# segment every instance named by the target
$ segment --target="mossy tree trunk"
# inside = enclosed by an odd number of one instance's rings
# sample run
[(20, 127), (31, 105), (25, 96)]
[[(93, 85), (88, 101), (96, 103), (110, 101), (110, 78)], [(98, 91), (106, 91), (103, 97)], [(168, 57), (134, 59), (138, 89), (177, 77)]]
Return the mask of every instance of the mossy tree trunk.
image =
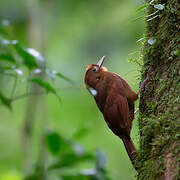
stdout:
[(148, 74), (149, 78), (141, 95), (140, 102), (140, 114), (139, 118), (140, 134), (140, 153), (136, 163), (138, 171), (138, 179), (149, 180), (163, 179), (168, 180), (180, 178), (180, 171), (179, 167), (180, 163), (180, 4), (179, 0), (156, 0), (147, 7), (147, 15), (149, 15), (160, 9), (156, 14), (151, 16), (152, 18), (147, 21), (146, 34), (146, 40), (143, 51), (144, 66), (142, 72), (142, 76), (143, 80)]

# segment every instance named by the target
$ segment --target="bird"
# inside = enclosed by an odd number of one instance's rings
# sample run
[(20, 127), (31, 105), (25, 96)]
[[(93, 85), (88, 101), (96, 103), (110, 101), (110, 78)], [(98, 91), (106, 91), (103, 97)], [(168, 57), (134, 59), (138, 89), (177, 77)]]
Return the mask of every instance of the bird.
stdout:
[(84, 81), (85, 85), (88, 90), (93, 96), (97, 105), (103, 116), (106, 123), (113, 133), (117, 136), (122, 140), (128, 155), (133, 165), (138, 154), (135, 146), (131, 138), (130, 134), (132, 126), (132, 122), (134, 118), (135, 101), (137, 100), (141, 90), (144, 86), (146, 80), (142, 83), (140, 88), (137, 93), (133, 91), (128, 83), (121, 77), (117, 74), (113, 72), (109, 72), (107, 68), (102, 66), (106, 57), (107, 56), (103, 56), (98, 62), (97, 64), (92, 64), (88, 65), (85, 72)]

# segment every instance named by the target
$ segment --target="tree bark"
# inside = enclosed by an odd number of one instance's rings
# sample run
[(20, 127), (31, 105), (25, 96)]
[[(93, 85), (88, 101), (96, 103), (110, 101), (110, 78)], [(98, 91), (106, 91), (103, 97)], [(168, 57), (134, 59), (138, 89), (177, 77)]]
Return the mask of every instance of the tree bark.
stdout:
[(140, 100), (140, 113), (139, 117), (140, 137), (140, 152), (136, 164), (138, 171), (137, 179), (159, 180), (162, 179), (168, 180), (177, 179), (180, 177), (179, 164), (180, 166), (180, 4), (178, 0), (156, 0), (147, 7), (147, 16), (158, 10), (154, 5), (163, 5), (157, 13), (155, 18), (148, 19), (147, 24), (145, 42), (143, 50), (143, 58), (144, 64), (142, 72), (142, 80), (149, 74), (149, 78), (141, 95)]

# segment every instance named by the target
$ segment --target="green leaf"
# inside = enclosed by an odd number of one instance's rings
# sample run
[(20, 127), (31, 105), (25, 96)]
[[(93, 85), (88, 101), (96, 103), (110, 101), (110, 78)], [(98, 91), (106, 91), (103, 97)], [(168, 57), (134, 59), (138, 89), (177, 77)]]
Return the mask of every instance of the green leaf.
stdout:
[(40, 86), (48, 92), (50, 92), (54, 94), (56, 94), (56, 92), (54, 88), (53, 88), (49, 82), (44, 81), (39, 78), (34, 78), (30, 80), (32, 82), (39, 85)]
[(72, 84), (74, 84), (74, 82), (69, 78), (63, 75), (62, 73), (58, 72), (57, 71), (56, 76), (57, 76), (65, 80), (66, 81), (67, 81)]
[(11, 54), (0, 54), (0, 61), (9, 61), (7, 62), (15, 63), (16, 62), (14, 58)]
[(138, 12), (139, 12), (144, 9), (147, 8), (148, 4), (145, 4), (141, 6), (135, 11)]
[(12, 43), (15, 49), (19, 55), (21, 57), (22, 57), (23, 62), (26, 67), (31, 70), (34, 68), (37, 68), (38, 66), (37, 61), (36, 63), (36, 58), (29, 53), (26, 49), (22, 48), (18, 42), (17, 41), (13, 43)]
[(41, 53), (36, 50), (32, 48), (29, 48), (25, 49), (25, 51), (35, 58), (36, 62), (38, 65), (38, 67), (43, 68), (44, 70), (45, 66), (45, 60)]
[(36, 50), (32, 48), (26, 48), (28, 49), (23, 48), (17, 40), (13, 40), (1, 39), (0, 42), (0, 44), (5, 46), (10, 45), (12, 45), (18, 54), (22, 59), (23, 60), (23, 64), (29, 69), (31, 70), (38, 67), (44, 68), (45, 66), (45, 60), (43, 56)]
[(0, 92), (0, 100), (2, 104), (6, 106), (10, 109), (12, 109), (11, 104), (11, 100), (5, 96)]
[(64, 144), (64, 141), (63, 140), (58, 133), (54, 132), (48, 132), (45, 137), (46, 142), (48, 149), (53, 155), (57, 155), (60, 151), (62, 144)]
[[(45, 66), (45, 60), (43, 56), (36, 50), (32, 48), (26, 48), (28, 49), (23, 48), (17, 40), (11, 40), (5, 39), (1, 39), (0, 42), (1, 45), (5, 46), (10, 45), (15, 49), (17, 53), (22, 59), (23, 63), (28, 69), (32, 70), (32, 69), (40, 67), (40, 68), (44, 68)], [(12, 58), (11, 59), (12, 61)]]
[(44, 89), (48, 92), (50, 92), (55, 95), (56, 95), (56, 96), (60, 102), (61, 100), (57, 93), (56, 92), (56, 91), (49, 82), (44, 81), (39, 78), (34, 78), (30, 80), (29, 81), (34, 83), (38, 85)]

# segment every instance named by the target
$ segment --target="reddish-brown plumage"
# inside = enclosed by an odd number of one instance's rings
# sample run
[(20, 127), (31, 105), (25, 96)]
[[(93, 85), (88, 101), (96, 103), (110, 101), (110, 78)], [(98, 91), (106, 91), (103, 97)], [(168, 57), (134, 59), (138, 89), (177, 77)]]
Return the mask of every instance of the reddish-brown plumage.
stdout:
[(127, 82), (118, 75), (112, 72), (108, 72), (106, 68), (102, 67), (105, 57), (103, 56), (100, 61), (96, 64), (92, 64), (87, 67), (85, 74), (84, 80), (86, 87), (90, 90), (94, 97), (98, 107), (102, 113), (105, 120), (107, 124), (114, 134), (121, 138), (124, 144), (128, 154), (132, 162), (133, 162), (137, 154), (136, 149), (130, 136), (131, 126), (132, 128), (132, 122), (134, 118), (134, 103), (138, 98), (139, 90), (138, 93), (133, 92)]

